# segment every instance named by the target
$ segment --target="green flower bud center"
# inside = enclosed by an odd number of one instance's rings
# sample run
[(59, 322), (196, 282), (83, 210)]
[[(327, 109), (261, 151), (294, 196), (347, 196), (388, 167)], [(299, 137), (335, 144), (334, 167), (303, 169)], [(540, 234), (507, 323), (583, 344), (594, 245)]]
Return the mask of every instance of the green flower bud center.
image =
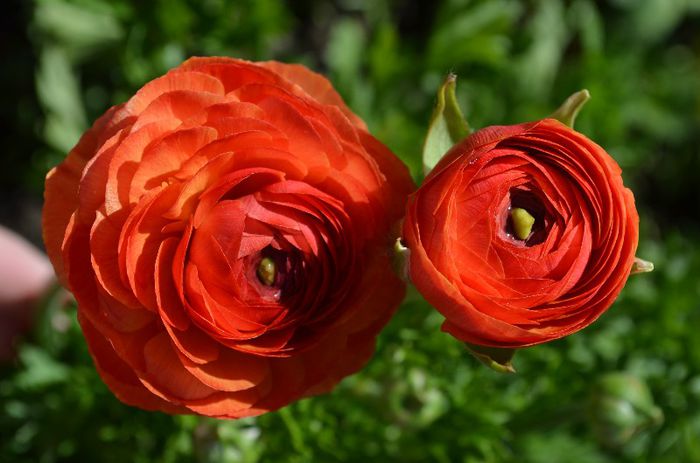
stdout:
[(265, 257), (261, 259), (258, 265), (257, 272), (257, 276), (261, 283), (267, 286), (272, 286), (275, 282), (277, 273), (276, 264), (274, 260), (269, 257)]
[(511, 209), (510, 214), (514, 233), (516, 238), (523, 241), (527, 240), (531, 233), (535, 222), (535, 217), (529, 213), (526, 209), (516, 207)]

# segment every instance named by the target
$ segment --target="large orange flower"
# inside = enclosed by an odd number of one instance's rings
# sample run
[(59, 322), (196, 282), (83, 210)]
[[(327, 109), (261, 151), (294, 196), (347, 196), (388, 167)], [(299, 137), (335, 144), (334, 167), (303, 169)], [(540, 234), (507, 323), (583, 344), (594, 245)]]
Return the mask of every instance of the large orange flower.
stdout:
[(372, 354), (376, 336), (403, 298), (404, 286), (391, 272), (386, 250), (392, 224), (399, 219), (412, 184), (405, 166), (371, 135), (324, 78), (303, 67), (272, 62), (254, 63), (224, 58), (194, 58), (145, 86), (128, 102), (108, 110), (81, 139), (63, 163), (50, 172), (45, 185), (44, 240), (57, 274), (75, 295), (79, 307), (78, 316), (95, 363), (104, 381), (122, 401), (142, 408), (232, 418), (253, 415), (276, 409), (298, 398), (328, 390), (345, 376), (358, 370)]
[(442, 328), (462, 341), (484, 346), (514, 348), (546, 342), (578, 331), (593, 322), (610, 306), (622, 289), (631, 271), (638, 238), (638, 218), (632, 193), (623, 186), (620, 168), (602, 148), (581, 134), (551, 118), (532, 123), (483, 129), (452, 148), (410, 198), (403, 231), (405, 243), (411, 252), (409, 270), (413, 282), (426, 299), (447, 318)]

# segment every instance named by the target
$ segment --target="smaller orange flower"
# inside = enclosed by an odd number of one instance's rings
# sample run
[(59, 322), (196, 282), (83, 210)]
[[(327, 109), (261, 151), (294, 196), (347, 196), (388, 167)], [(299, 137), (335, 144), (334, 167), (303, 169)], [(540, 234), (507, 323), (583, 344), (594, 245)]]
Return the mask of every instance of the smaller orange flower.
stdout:
[(638, 237), (638, 217), (631, 191), (623, 186), (620, 167), (602, 148), (583, 135), (551, 118), (535, 122), (512, 126), (489, 127), (475, 133), (449, 151), (410, 198), (403, 230), (403, 239), (410, 252), (409, 273), (414, 284), (427, 300), (446, 317), (443, 330), (468, 343), (499, 348), (516, 348), (542, 343), (565, 336), (586, 327), (608, 309), (623, 288), (632, 268)]

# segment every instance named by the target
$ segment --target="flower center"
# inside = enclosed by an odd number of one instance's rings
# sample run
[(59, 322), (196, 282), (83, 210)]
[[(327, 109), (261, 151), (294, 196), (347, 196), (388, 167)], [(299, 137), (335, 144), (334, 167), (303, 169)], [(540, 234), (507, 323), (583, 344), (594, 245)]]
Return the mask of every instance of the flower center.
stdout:
[(538, 196), (530, 190), (516, 188), (511, 190), (509, 194), (510, 203), (507, 209), (507, 218), (505, 222), (505, 233), (513, 239), (521, 242), (527, 246), (532, 246), (543, 242), (546, 238), (549, 226), (549, 220), (546, 208)]
[(256, 273), (258, 278), (263, 285), (267, 286), (272, 286), (275, 282), (277, 274), (277, 270), (275, 261), (269, 257), (265, 257), (261, 259), (258, 265)]
[(526, 209), (515, 207), (517, 208), (511, 208), (510, 215), (510, 219), (512, 223), (515, 236), (520, 240), (524, 241), (528, 239), (532, 232), (533, 225), (535, 224), (535, 219)]
[(257, 288), (259, 295), (266, 299), (279, 300), (294, 296), (302, 285), (302, 276), (304, 275), (305, 267), (302, 256), (293, 250), (285, 250), (277, 249), (271, 246), (267, 246), (259, 252), (257, 256), (253, 256), (248, 267), (248, 278)]

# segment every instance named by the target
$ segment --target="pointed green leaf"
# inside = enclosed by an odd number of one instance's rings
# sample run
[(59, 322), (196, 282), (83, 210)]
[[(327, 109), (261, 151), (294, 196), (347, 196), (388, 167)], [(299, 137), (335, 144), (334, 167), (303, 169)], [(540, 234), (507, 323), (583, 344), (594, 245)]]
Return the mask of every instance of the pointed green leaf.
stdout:
[(497, 348), (464, 343), (469, 352), (483, 364), (496, 371), (502, 373), (515, 373), (516, 371), (512, 364), (512, 359), (515, 354), (516, 349)]
[(573, 128), (576, 117), (582, 107), (590, 98), (590, 94), (588, 90), (584, 89), (573, 94), (565, 100), (565, 102), (553, 113), (549, 117), (558, 120), (569, 127)]
[(437, 102), (431, 120), (423, 147), (423, 161), (424, 173), (427, 175), (449, 149), (471, 133), (469, 125), (464, 117), (457, 101), (455, 92), (457, 75), (449, 74), (437, 94)]
[(652, 262), (641, 259), (642, 258), (635, 257), (632, 267), (631, 274), (646, 273), (650, 272), (654, 270), (654, 265)]

